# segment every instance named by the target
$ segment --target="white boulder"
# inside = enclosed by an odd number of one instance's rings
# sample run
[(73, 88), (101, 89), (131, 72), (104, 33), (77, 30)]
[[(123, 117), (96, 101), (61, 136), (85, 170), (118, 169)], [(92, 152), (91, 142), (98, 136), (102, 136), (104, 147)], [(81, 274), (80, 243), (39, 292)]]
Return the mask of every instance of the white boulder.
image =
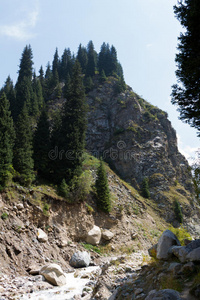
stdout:
[(39, 242), (47, 242), (48, 241), (48, 237), (46, 233), (41, 229), (39, 229), (41, 228), (37, 229), (37, 238)]
[(101, 230), (98, 226), (94, 225), (94, 227), (87, 233), (86, 242), (90, 244), (95, 245), (99, 244), (101, 237)]
[(47, 281), (53, 285), (57, 286), (61, 286), (66, 284), (66, 278), (64, 273), (59, 265), (55, 264), (49, 264), (44, 266), (40, 269), (39, 274), (44, 276)]
[(114, 236), (114, 235), (111, 231), (107, 230), (103, 230), (102, 233), (102, 238), (108, 241), (110, 241)]

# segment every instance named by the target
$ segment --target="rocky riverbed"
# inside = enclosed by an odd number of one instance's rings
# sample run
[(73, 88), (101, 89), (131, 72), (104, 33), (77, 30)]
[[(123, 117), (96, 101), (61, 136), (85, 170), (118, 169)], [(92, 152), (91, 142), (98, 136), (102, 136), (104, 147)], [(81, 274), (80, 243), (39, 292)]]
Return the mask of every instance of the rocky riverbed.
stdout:
[(63, 300), (61, 299), (109, 299), (116, 288), (122, 285), (126, 282), (133, 281), (137, 276), (137, 272), (141, 269), (141, 265), (144, 261), (144, 258), (147, 254), (141, 251), (128, 256), (126, 255), (115, 257), (100, 257), (100, 266), (90, 266), (86, 268), (76, 268), (71, 272), (65, 274), (66, 278), (66, 284), (60, 287), (55, 287), (46, 281), (42, 275), (23, 276), (17, 277), (13, 275), (8, 275), (0, 274), (0, 280), (1, 284), (0, 291), (0, 299), (2, 300), (25, 299), (23, 300), (32, 299), (36, 300), (55, 299)]

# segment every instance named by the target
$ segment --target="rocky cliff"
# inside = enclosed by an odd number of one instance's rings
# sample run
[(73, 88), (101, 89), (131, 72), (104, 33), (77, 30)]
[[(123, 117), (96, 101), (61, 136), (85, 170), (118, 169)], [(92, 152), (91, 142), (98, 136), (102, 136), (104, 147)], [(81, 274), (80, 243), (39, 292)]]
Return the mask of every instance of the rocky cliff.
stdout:
[(100, 86), (97, 79), (95, 87), (88, 95), (89, 112), (88, 117), (87, 148), (94, 156), (103, 157), (110, 165), (117, 174), (136, 188), (139, 189), (144, 178), (148, 178), (152, 198), (162, 202), (164, 198), (163, 191), (169, 191), (171, 186), (176, 187), (177, 192), (186, 196), (187, 192), (192, 192), (192, 181), (188, 163), (183, 155), (178, 151), (176, 133), (167, 117), (167, 113), (152, 105), (142, 99), (128, 86), (125, 92), (118, 94), (116, 91), (117, 80), (111, 77)]

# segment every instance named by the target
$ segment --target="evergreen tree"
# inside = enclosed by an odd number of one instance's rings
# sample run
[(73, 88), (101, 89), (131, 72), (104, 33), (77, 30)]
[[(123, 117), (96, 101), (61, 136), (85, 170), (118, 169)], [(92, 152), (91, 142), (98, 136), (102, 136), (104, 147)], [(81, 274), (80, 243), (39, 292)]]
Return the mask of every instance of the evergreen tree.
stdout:
[(180, 204), (177, 199), (175, 199), (174, 204), (174, 211), (176, 218), (177, 219), (179, 223), (183, 223), (183, 215), (181, 209)]
[(45, 100), (47, 100), (49, 98), (53, 91), (54, 86), (53, 85), (53, 75), (51, 69), (50, 63), (48, 62), (45, 75), (45, 90), (44, 88)]
[(102, 82), (106, 81), (107, 78), (103, 69), (102, 69), (100, 73), (100, 82), (104, 83)]
[(63, 179), (59, 187), (58, 194), (59, 192), (59, 195), (65, 198), (68, 198), (69, 196), (69, 187), (66, 183), (65, 179)]
[(34, 174), (33, 170), (34, 164), (32, 156), (33, 155), (32, 142), (32, 133), (27, 109), (25, 104), (18, 118), (18, 120), (16, 126), (16, 141), (14, 149), (14, 161), (13, 159), (15, 169), (20, 175), (20, 181), (24, 184), (29, 185), (32, 181), (34, 178)]
[(13, 149), (15, 133), (14, 131), (13, 122), (11, 115), (11, 113), (9, 110), (9, 102), (6, 97), (5, 93), (3, 93), (0, 99), (0, 189), (5, 187), (11, 177), (12, 162), (13, 156)]
[(33, 58), (31, 46), (30, 45), (25, 47), (23, 51), (21, 61), (20, 59), (19, 73), (16, 85), (16, 116), (18, 116), (22, 109), (25, 103), (29, 111), (31, 110), (31, 102), (30, 102), (32, 91), (32, 85), (31, 87), (32, 79), (32, 69), (33, 63), (32, 58)]
[(60, 62), (58, 54), (58, 49), (56, 48), (52, 65), (53, 81), (54, 86), (56, 86), (59, 81), (59, 74), (60, 66)]
[(57, 138), (57, 144), (59, 156), (54, 162), (54, 177), (60, 181), (64, 178), (68, 184), (75, 174), (80, 174), (82, 165), (82, 156), (84, 148), (85, 142), (85, 135), (87, 119), (87, 109), (84, 89), (81, 71), (80, 63), (76, 60), (73, 70), (73, 73), (70, 86), (67, 100), (65, 104), (63, 114), (61, 127), (58, 131)]
[(85, 47), (81, 47), (83, 46), (80, 43), (78, 50), (77, 58), (81, 66), (82, 71), (85, 75), (87, 65), (88, 63), (88, 58), (87, 51)]
[(91, 40), (88, 44), (87, 49), (88, 61), (86, 69), (86, 77), (93, 77), (95, 74), (96, 65), (95, 60), (95, 53), (94, 46), (92, 41)]
[(9, 100), (11, 113), (13, 118), (14, 115), (15, 117), (16, 109), (16, 95), (14, 87), (13, 82), (10, 77), (9, 75), (5, 82), (5, 84), (3, 88), (3, 92), (5, 93), (7, 99)]
[(34, 136), (34, 141), (33, 145), (34, 151), (34, 156), (33, 154), (35, 170), (37, 170), (38, 174), (42, 176), (47, 177), (49, 176), (49, 166), (50, 160), (48, 154), (49, 156), (49, 151), (51, 150), (50, 145), (50, 134), (48, 117), (46, 112), (43, 108), (43, 110), (40, 116)]
[(142, 190), (141, 188), (142, 192), (142, 196), (145, 198), (149, 198), (150, 196), (149, 188), (148, 179), (146, 177), (143, 179), (142, 186)]
[(180, 113), (180, 118), (194, 127), (200, 132), (200, 58), (200, 21), (200, 0), (184, 0), (182, 1), (178, 1), (178, 5), (174, 6), (174, 11), (177, 18), (185, 29), (184, 33), (180, 34), (178, 48), (179, 52), (176, 56), (177, 69), (176, 74), (178, 80), (178, 84), (173, 85), (172, 90), (172, 103), (178, 105), (178, 109)]
[(109, 62), (110, 70), (110, 75), (112, 75), (117, 74), (118, 66), (117, 56), (117, 52), (114, 46), (112, 44), (110, 52), (110, 64)]
[(108, 184), (107, 175), (104, 166), (103, 162), (101, 159), (97, 172), (97, 177), (95, 187), (96, 185), (97, 199), (97, 206), (102, 210), (105, 212), (109, 212), (111, 210), (111, 206), (110, 193)]
[(63, 88), (63, 93), (65, 98), (68, 98), (68, 96), (70, 88), (71, 79), (69, 73), (68, 73), (66, 77), (64, 89)]
[(86, 77), (84, 81), (85, 91), (87, 93), (93, 89), (94, 85), (92, 78), (89, 76), (90, 77)]
[(39, 72), (39, 79), (41, 86), (42, 90), (42, 94), (44, 100), (45, 98), (45, 84), (44, 71), (42, 66), (41, 65)]

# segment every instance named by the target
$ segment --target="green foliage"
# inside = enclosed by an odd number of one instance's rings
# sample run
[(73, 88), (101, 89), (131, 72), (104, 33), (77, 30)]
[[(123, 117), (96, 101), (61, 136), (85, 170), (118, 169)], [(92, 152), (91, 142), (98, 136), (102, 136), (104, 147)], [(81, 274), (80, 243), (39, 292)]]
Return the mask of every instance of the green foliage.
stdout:
[(184, 1), (178, 1), (178, 5), (174, 6), (174, 11), (177, 18), (185, 30), (181, 34), (178, 40), (179, 40), (178, 48), (179, 52), (176, 56), (177, 69), (176, 74), (178, 80), (178, 84), (174, 84), (172, 88), (172, 103), (178, 105), (178, 109), (180, 113), (180, 118), (199, 130), (200, 130), (200, 121), (199, 123), (200, 115), (199, 99), (200, 91), (200, 62), (199, 58), (200, 52), (200, 40), (199, 42), (200, 30), (199, 22), (200, 16), (200, 2), (197, 0), (186, 0)]
[(89, 76), (90, 77), (86, 77), (84, 81), (85, 91), (87, 93), (93, 89), (94, 85), (92, 78)]
[(87, 51), (88, 61), (86, 69), (86, 77), (93, 77), (95, 74), (96, 65), (95, 58), (95, 53), (96, 55), (94, 48), (93, 42), (91, 41), (90, 40), (87, 46)]
[(91, 171), (87, 170), (86, 170), (79, 176), (74, 176), (70, 183), (70, 198), (72, 202), (74, 202), (83, 201), (87, 199), (92, 189), (92, 181), (93, 183)]
[(103, 162), (101, 159), (97, 172), (97, 177), (95, 187), (96, 185), (97, 201), (97, 206), (103, 211), (108, 213), (111, 209), (111, 205), (110, 194), (108, 183), (107, 176), (104, 166)]
[(3, 212), (1, 216), (1, 217), (2, 220), (6, 220), (8, 218), (8, 214), (5, 212)]
[(66, 200), (69, 196), (69, 187), (66, 183), (65, 179), (63, 179), (60, 185), (58, 190), (58, 194), (62, 197), (64, 197)]
[(180, 242), (182, 246), (184, 245), (184, 241), (185, 239), (192, 240), (192, 238), (189, 232), (182, 226), (178, 228), (173, 228), (175, 227), (170, 226), (168, 229), (174, 233), (176, 235)]
[(0, 99), (0, 184), (1, 188), (4, 188), (9, 182), (12, 176), (11, 174), (12, 164), (13, 154), (13, 150), (15, 134), (13, 125), (13, 121), (11, 116), (11, 112), (9, 110), (9, 102), (6, 97), (4, 92)]
[(20, 115), (19, 115), (16, 127), (16, 141), (14, 149), (14, 167), (19, 174), (20, 174), (20, 178), (19, 178), (22, 184), (30, 185), (33, 180), (35, 176), (34, 175), (34, 170), (33, 172), (34, 165), (33, 156), (32, 158), (33, 153), (32, 142), (32, 131), (30, 126), (30, 122), (26, 106), (24, 106), (24, 107)]
[(177, 199), (175, 199), (173, 204), (174, 206), (174, 211), (176, 218), (177, 219), (179, 223), (183, 223), (183, 215), (181, 209), (180, 204)]
[(81, 70), (79, 62), (76, 60), (74, 67), (68, 94), (67, 100), (64, 107), (61, 119), (61, 123), (58, 126), (56, 130), (56, 138), (52, 144), (53, 148), (57, 147), (58, 151), (58, 155), (54, 161), (52, 161), (52, 168), (53, 166), (52, 174), (54, 178), (58, 183), (64, 178), (68, 184), (76, 174), (76, 176), (80, 175), (83, 160), (82, 157), (84, 149), (85, 143), (85, 136), (87, 120), (87, 108), (82, 77), (81, 74)]
[(150, 193), (149, 188), (148, 179), (145, 177), (142, 182), (141, 190), (143, 198), (144, 197), (145, 198), (149, 198), (150, 197)]
[(44, 202), (43, 209), (43, 213), (46, 215), (48, 215), (49, 210), (50, 206), (49, 204), (45, 203)]
[(50, 145), (50, 134), (48, 118), (47, 114), (45, 110), (43, 110), (40, 116), (34, 136), (34, 158), (35, 170), (37, 170), (38, 174), (43, 176), (47, 178), (49, 177), (49, 167), (50, 161), (49, 157)]
[(126, 88), (126, 86), (123, 76), (121, 76), (121, 78), (120, 76), (116, 82), (114, 89), (115, 94), (118, 94), (124, 92)]

